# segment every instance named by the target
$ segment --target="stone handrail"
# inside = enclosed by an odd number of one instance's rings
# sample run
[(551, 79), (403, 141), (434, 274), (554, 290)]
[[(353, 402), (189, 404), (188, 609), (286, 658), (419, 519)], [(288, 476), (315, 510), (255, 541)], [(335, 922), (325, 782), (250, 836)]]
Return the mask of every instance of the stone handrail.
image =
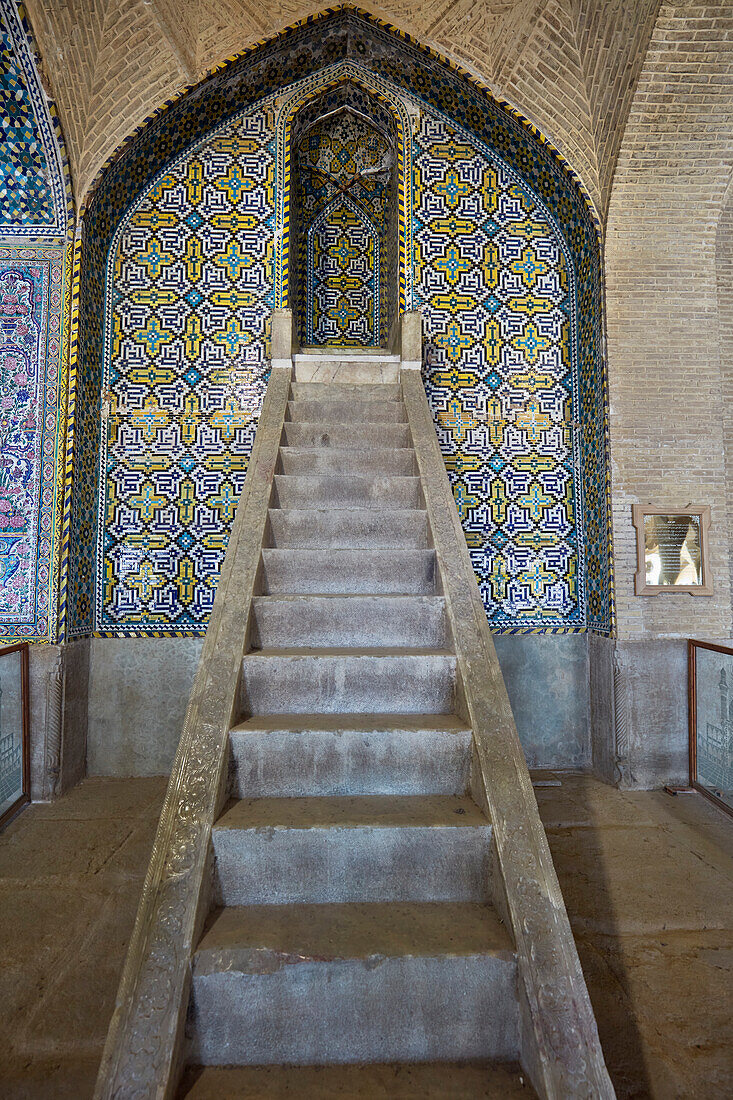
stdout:
[[(217, 590), (152, 851), (96, 1083), (95, 1100), (164, 1100), (174, 1094), (178, 1080), (183, 1027), (189, 999), (191, 958), (208, 908), (211, 871), (209, 864), (211, 830), (226, 798), (228, 742), (249, 628), (249, 612), (256, 587), (268, 508), (291, 380), (291, 366), (283, 348), (278, 346), (263, 404), (261, 415)], [(284, 329), (289, 327), (289, 317), (272, 319)], [(278, 333), (277, 345), (285, 343), (283, 333)]]
[(493, 888), (502, 892), (494, 899), (511, 926), (518, 958), (522, 1062), (540, 1096), (552, 1100), (611, 1100), (615, 1095), (601, 1049), (597, 1027), (573, 937), (483, 605), (441, 453), (420, 372), (414, 368), (416, 323), (413, 316), (402, 350), (402, 388), (457, 657), (463, 694), (461, 708), (472, 727), (480, 781), (478, 794), (492, 821), (498, 879)]

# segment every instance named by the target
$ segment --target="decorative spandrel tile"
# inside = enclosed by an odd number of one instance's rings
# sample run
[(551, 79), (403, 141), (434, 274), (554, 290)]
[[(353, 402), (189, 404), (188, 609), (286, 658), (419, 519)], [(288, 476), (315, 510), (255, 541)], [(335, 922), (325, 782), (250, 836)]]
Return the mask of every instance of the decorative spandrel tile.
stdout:
[(0, 87), (0, 138), (2, 153), (0, 160), (0, 234), (44, 239), (65, 237), (70, 199), (70, 184), (57, 121), (41, 85), (26, 25), (14, 0), (0, 0), (0, 67), (3, 77)]

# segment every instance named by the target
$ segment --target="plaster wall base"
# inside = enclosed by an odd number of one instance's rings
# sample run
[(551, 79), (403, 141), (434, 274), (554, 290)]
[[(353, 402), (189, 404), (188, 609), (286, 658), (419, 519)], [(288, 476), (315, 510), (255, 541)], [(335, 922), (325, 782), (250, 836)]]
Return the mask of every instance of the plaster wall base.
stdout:
[[(91, 639), (88, 724), (88, 775), (130, 776), (168, 774), (176, 750), (203, 640), (199, 638), (163, 639)], [(591, 764), (590, 705), (588, 674), (588, 640), (586, 635), (537, 636), (496, 636), (495, 642), (529, 766), (587, 770)]]
[(563, 635), (496, 635), (494, 640), (521, 742), (530, 768), (552, 768), (574, 770), (589, 770), (592, 762), (589, 666), (589, 640), (586, 634), (567, 634)]
[(646, 640), (617, 642), (615, 649), (614, 703), (617, 735), (624, 731), (624, 739), (617, 747), (619, 786), (625, 789), (651, 789), (667, 785), (684, 785), (689, 779), (688, 750), (687, 660), (687, 643), (685, 639), (652, 639)]
[[(660, 639), (616, 642), (591, 635), (503, 635), (494, 640), (529, 767), (593, 771), (599, 778), (627, 789), (649, 789), (688, 782), (687, 656), (685, 639)], [(88, 775), (120, 776), (167, 774), (170, 770), (202, 644), (201, 638), (161, 639), (94, 639), (73, 643), (65, 648), (64, 746), (63, 789), (81, 777), (80, 753), (86, 745)], [(47, 681), (60, 649), (36, 646), (31, 659), (32, 735), (34, 798), (50, 797), (43, 793), (46, 743)], [(89, 689), (87, 722), (85, 676), (88, 669)]]
[(89, 685), (87, 773), (91, 776), (149, 776), (169, 773), (182, 730), (187, 704), (203, 642), (202, 638), (161, 639), (157, 638), (92, 638)]

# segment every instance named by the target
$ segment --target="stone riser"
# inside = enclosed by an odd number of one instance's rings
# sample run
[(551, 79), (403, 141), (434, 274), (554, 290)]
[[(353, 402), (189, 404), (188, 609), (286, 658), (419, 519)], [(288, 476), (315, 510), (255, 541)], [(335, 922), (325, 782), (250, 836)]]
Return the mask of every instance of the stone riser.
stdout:
[(381, 402), (387, 401), (402, 402), (401, 386), (397, 383), (389, 384), (355, 384), (333, 383), (326, 386), (320, 383), (313, 383), (301, 382), (296, 379), (291, 386), (291, 398), (295, 401), (306, 400), (329, 401), (344, 401), (350, 404), (375, 399)]
[(470, 729), (398, 728), (380, 729), (376, 716), (369, 716), (374, 729), (348, 729), (348, 716), (344, 716), (340, 728), (318, 729), (318, 715), (306, 715), (302, 727), (279, 729), (271, 724), (259, 731), (248, 723), (246, 728), (232, 730), (230, 737), (230, 794), (235, 798), (328, 797), (348, 795), (459, 795), (466, 791), (469, 779), (472, 736)]
[(435, 556), (433, 550), (359, 549), (328, 550), (310, 549), (269, 549), (262, 552), (263, 566), (264, 594), (399, 594), (432, 595), (435, 588)]
[(337, 448), (309, 448), (281, 447), (279, 469), (283, 474), (301, 476), (332, 474), (336, 472), (361, 475), (368, 473), (391, 476), (415, 476), (417, 472), (414, 451), (410, 448), (355, 448), (351, 449)]
[(366, 447), (373, 445), (379, 447), (405, 448), (412, 444), (407, 423), (337, 423), (319, 420), (308, 422), (302, 420), (298, 422), (286, 422), (283, 429), (282, 446), (335, 448)]
[(377, 509), (388, 508), (392, 510), (403, 508), (413, 509), (422, 507), (422, 501), (419, 478), (408, 476), (366, 476), (329, 474), (292, 476), (275, 474), (272, 507), (293, 508), (342, 508)]
[(337, 824), (306, 828), (263, 826), (247, 829), (215, 827), (211, 834), (215, 856), (215, 903), (226, 906), (304, 903), (486, 901), (489, 893), (491, 826), (372, 824), (343, 826)]
[(342, 510), (280, 509), (270, 509), (270, 545), (276, 548), (295, 548), (412, 549), (428, 548), (427, 515), (421, 510)]
[(373, 960), (301, 961), (294, 966), (275, 962), (275, 973), (217, 973), (194, 977), (192, 996), (197, 1030), (190, 1057), (201, 1064), (215, 1063), (240, 1064), (289, 1063), (313, 1064), (374, 1061), (493, 1058), (502, 1061), (516, 1057), (518, 1042), (518, 1015), (515, 993), (515, 964), (489, 956), (443, 958), (397, 958)]
[(346, 596), (284, 595), (257, 597), (253, 602), (253, 629), (251, 644), (253, 648), (316, 647), (402, 647), (443, 648), (446, 642), (445, 600), (434, 596), (392, 596), (356, 595)]
[(386, 423), (406, 423), (406, 413), (402, 403), (388, 400), (324, 400), (312, 399), (306, 400), (288, 401), (286, 417), (290, 422), (315, 421), (329, 422), (333, 424)]
[(303, 653), (296, 651), (254, 651), (244, 657), (241, 693), (241, 713), (248, 715), (314, 713), (423, 713), (440, 714), (453, 712), (456, 660), (453, 654), (372, 653), (346, 650), (338, 653)]

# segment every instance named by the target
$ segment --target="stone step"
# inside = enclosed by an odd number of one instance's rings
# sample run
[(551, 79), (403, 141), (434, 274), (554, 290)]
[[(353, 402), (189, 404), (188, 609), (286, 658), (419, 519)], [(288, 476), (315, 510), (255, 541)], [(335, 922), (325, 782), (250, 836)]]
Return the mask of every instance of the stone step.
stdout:
[(221, 905), (275, 905), (397, 901), (487, 901), (489, 893), (491, 825), (470, 797), (423, 796), (248, 799), (232, 802), (211, 830), (215, 862), (215, 902)]
[(328, 646), (446, 648), (447, 638), (444, 598), (434, 596), (328, 595), (284, 595), (255, 597), (253, 601), (253, 629), (251, 644), (253, 648), (312, 647)]
[(371, 423), (367, 422), (338, 424), (331, 421), (314, 421), (284, 422), (282, 441), (283, 445), (306, 447), (333, 447), (347, 448), (353, 446), (362, 446), (393, 447), (402, 448), (411, 446), (411, 437), (407, 423)]
[(291, 386), (291, 400), (298, 400), (360, 400), (402, 401), (402, 391), (400, 383), (387, 383), (377, 384), (302, 382), (294, 381)]
[(444, 1062), (376, 1063), (356, 1065), (204, 1067), (191, 1065), (184, 1075), (178, 1100), (281, 1100), (291, 1097), (301, 1100), (438, 1100), (532, 1100), (536, 1095), (524, 1070), (516, 1063), (471, 1060), (462, 1062)]
[(342, 473), (400, 475), (417, 475), (415, 452), (410, 448), (317, 448), (303, 448), (281, 447), (279, 453), (279, 471), (287, 475), (331, 474), (336, 475)]
[(230, 795), (239, 798), (288, 797), (331, 797), (343, 795), (462, 795), (468, 788), (473, 731), (455, 715), (378, 715), (340, 714), (263, 715), (245, 720), (230, 731)]
[(394, 384), (399, 382), (401, 365), (398, 356), (385, 358), (379, 354), (371, 358), (360, 356), (307, 356), (296, 356), (293, 369), (293, 377), (299, 383), (331, 384), (335, 383), (358, 384)]
[(360, 401), (356, 400), (330, 400), (322, 399), (300, 399), (288, 402), (286, 417), (291, 422), (329, 421), (333, 423), (348, 424), (364, 422), (377, 423), (396, 423), (405, 422), (407, 418), (404, 406), (401, 402), (372, 399)]
[(371, 549), (387, 548), (404, 549), (424, 549), (428, 545), (427, 514), (423, 509), (408, 510), (342, 509), (337, 510), (287, 509), (278, 508), (269, 510), (269, 545), (274, 548)]
[(201, 1064), (321, 1063), (424, 1059), (516, 1058), (518, 1053), (518, 1011), (515, 994), (516, 962), (511, 941), (490, 906), (474, 904), (396, 904), (380, 904), (269, 906), (225, 909), (214, 917), (195, 954), (192, 971), (192, 1011), (189, 1027), (191, 1057)]
[(423, 503), (419, 477), (379, 475), (366, 476), (345, 474), (300, 476), (276, 474), (274, 478), (273, 506), (288, 508), (325, 508), (340, 509), (353, 507), (381, 509), (420, 508)]
[(285, 549), (267, 548), (262, 551), (265, 587), (262, 594), (405, 594), (435, 594), (435, 555), (433, 550), (383, 549)]
[(266, 649), (252, 651), (244, 656), (241, 689), (241, 713), (245, 716), (260, 714), (331, 713), (453, 713), (456, 665), (455, 654), (428, 650), (384, 649)]
[(293, 357), (295, 362), (317, 360), (321, 359), (326, 360), (333, 358), (353, 360), (358, 362), (375, 358), (387, 362), (400, 362), (400, 356), (392, 353), (385, 347), (326, 344), (318, 344), (316, 345), (303, 345)]

